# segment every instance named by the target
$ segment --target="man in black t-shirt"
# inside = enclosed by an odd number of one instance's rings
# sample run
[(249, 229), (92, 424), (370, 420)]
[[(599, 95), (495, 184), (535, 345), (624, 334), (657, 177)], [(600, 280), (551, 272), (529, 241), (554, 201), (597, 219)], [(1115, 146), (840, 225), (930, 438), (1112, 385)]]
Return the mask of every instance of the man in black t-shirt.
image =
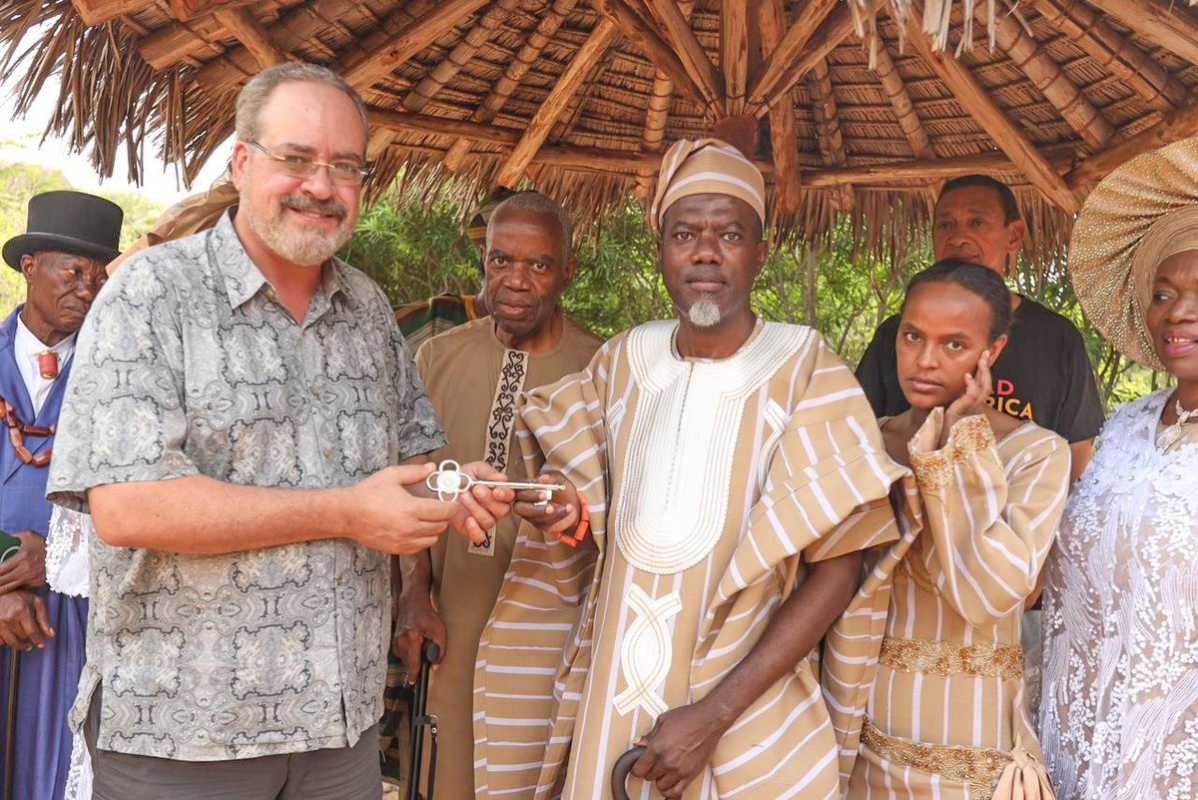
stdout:
[[(1013, 322), (1008, 345), (992, 368), (994, 387), (992, 405), (1011, 416), (1032, 421), (1061, 435), (1071, 444), (1073, 480), (1077, 480), (1091, 457), (1092, 441), (1104, 423), (1104, 413), (1082, 336), (1069, 320), (1033, 301), (1012, 292)], [(1020, 218), (1014, 195), (1006, 185), (985, 175), (969, 175), (946, 182), (936, 204), (933, 221), (933, 247), (936, 260), (951, 258), (974, 262), (997, 272), (1005, 278), (1021, 247), (1027, 226)], [(893, 416), (909, 407), (900, 388), (896, 370), (896, 338), (900, 318), (896, 315), (886, 320), (877, 331), (855, 372), (877, 416)]]

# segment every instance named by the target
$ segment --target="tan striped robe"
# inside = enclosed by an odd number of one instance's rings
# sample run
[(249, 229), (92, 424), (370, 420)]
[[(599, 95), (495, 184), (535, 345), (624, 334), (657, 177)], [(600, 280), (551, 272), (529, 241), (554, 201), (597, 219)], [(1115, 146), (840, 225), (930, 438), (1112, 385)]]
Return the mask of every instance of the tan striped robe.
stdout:
[[(500, 596), (479, 648), (475, 679), (476, 789), (481, 797), (608, 798), (612, 763), (652, 726), (659, 713), (701, 699), (753, 648), (774, 611), (804, 575), (804, 564), (894, 541), (898, 535), (887, 492), (902, 470), (886, 456), (873, 415), (854, 377), (809, 328), (767, 323), (732, 358), (716, 361), (682, 360), (671, 347), (677, 322), (657, 322), (638, 327), (604, 345), (586, 371), (530, 393), (523, 411), (522, 447), (533, 475), (543, 466), (563, 471), (587, 498), (593, 535), (576, 551), (524, 525)], [(709, 767), (688, 787), (685, 797), (822, 798), (838, 795), (838, 739), (818, 682), (819, 658), (813, 653), (762, 695), (723, 736)], [(853, 755), (867, 688), (863, 673), (880, 643), (889, 587), (884, 558), (841, 620), (826, 659), (844, 681), (831, 693), (845, 754)], [(656, 790), (630, 779), (632, 797), (658, 797)]]
[(1015, 796), (1004, 786), (995, 788), (1004, 769), (1011, 781), (1039, 785), (1043, 761), (1022, 701), (1022, 652), (1019, 646), (1022, 612), (1054, 540), (1067, 497), (1070, 462), (1068, 446), (1060, 436), (1028, 422), (997, 441), (985, 416), (970, 416), (956, 423), (946, 446), (936, 451), (944, 410), (936, 409), (908, 444), (913, 474), (894, 487), (902, 527), (918, 536), (895, 574), (883, 648), (867, 710), (868, 720), (847, 796), (857, 800), (970, 800)]

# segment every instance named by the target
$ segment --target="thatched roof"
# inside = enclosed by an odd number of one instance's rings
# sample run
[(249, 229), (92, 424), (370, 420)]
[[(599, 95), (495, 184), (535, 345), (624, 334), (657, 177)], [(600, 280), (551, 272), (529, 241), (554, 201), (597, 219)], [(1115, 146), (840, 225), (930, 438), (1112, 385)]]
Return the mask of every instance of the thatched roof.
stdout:
[(50, 128), (91, 154), (100, 173), (111, 174), (117, 150), (126, 148), (134, 179), (144, 150), (183, 164), (191, 177), (233, 129), (233, 99), (244, 80), (265, 65), (295, 58), (330, 65), (348, 77), (376, 112), (371, 154), (384, 174), (433, 179), (456, 174), (472, 191), (529, 180), (587, 218), (634, 193), (648, 197), (659, 153), (673, 140), (712, 133), (757, 132), (756, 153), (773, 182), (771, 212), (779, 229), (810, 235), (826, 232), (838, 213), (850, 213), (871, 245), (897, 243), (925, 224), (931, 194), (941, 180), (971, 171), (992, 174), (1015, 185), (1032, 231), (1033, 256), (1052, 257), (1066, 240), (1070, 217), (1095, 181), (1129, 155), (1198, 131), (1198, 114), (1189, 97), (1198, 79), (1198, 16), (1160, 0), (1025, 0), (1014, 7), (999, 0), (418, 0), (0, 0), (0, 41), (11, 46), (3, 77), (15, 78), (25, 104), (44, 86), (59, 88), (60, 103)]

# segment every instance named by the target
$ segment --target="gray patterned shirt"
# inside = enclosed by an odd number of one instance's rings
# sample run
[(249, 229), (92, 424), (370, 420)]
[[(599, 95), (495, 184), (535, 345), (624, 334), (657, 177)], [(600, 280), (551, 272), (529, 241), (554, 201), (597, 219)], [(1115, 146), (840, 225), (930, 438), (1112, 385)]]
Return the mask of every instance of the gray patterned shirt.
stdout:
[[(48, 495), (56, 503), (86, 511), (86, 490), (99, 485), (203, 475), (233, 484), (321, 489), (349, 485), (389, 465), (446, 444), (383, 292), (366, 275), (337, 260), (323, 267), (321, 282), (302, 325), (291, 319), (241, 244), (227, 215), (212, 230), (150, 249), (130, 259), (99, 295), (81, 332), (49, 476)], [(194, 761), (237, 759), (351, 745), (381, 717), (390, 610), (388, 557), (345, 540), (326, 540), (226, 555), (202, 556), (110, 547), (92, 537), (88, 657), (72, 719), (81, 725), (96, 685), (103, 687), (99, 748), (125, 753)]]

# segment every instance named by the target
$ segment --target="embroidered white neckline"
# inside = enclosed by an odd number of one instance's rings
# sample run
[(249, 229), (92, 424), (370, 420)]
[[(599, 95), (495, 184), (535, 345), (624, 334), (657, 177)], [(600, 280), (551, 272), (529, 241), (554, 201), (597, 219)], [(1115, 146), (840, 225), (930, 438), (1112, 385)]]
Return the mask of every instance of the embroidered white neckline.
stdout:
[(766, 322), (734, 356), (716, 361), (682, 361), (671, 348), (678, 321), (659, 321), (640, 326), (628, 334), (627, 349), (632, 376), (639, 389), (625, 461), (626, 466), (615, 509), (614, 538), (625, 558), (636, 568), (655, 574), (678, 574), (703, 560), (714, 548), (724, 532), (735, 453), (746, 399), (761, 387), (791, 355), (803, 347), (813, 333), (810, 328)]

